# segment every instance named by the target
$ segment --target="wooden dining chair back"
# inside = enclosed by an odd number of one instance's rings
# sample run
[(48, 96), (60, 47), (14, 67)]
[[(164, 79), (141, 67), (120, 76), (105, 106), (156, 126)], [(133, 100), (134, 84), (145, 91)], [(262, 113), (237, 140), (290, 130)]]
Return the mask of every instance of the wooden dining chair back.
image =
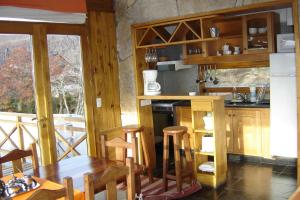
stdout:
[(127, 199), (130, 200), (134, 200), (135, 198), (135, 183), (134, 166), (133, 159), (131, 158), (126, 158), (126, 166), (113, 166), (106, 169), (100, 177), (94, 178), (94, 176), (92, 173), (88, 173), (84, 175), (85, 193), (85, 199), (88, 200), (93, 200), (95, 199), (94, 188), (106, 187), (106, 198), (104, 199), (113, 200), (117, 200), (117, 181), (121, 179), (126, 176), (127, 190)]
[(101, 154), (102, 158), (109, 158), (108, 154), (109, 150), (109, 148), (114, 148), (115, 150), (116, 156), (116, 160), (120, 160), (125, 161), (127, 154), (125, 150), (131, 149), (132, 151), (132, 156), (134, 160), (134, 163), (137, 163), (137, 141), (136, 139), (132, 139), (131, 143), (127, 142), (122, 138), (120, 137), (116, 137), (108, 141), (107, 142), (106, 135), (101, 135), (100, 138), (101, 150)]
[(65, 187), (57, 190), (41, 189), (39, 189), (32, 194), (27, 200), (56, 200), (56, 199), (65, 197), (65, 200), (74, 200), (74, 193), (73, 186), (73, 182), (71, 177), (65, 177), (63, 180), (64, 186)]
[(22, 160), (23, 159), (27, 157), (31, 157), (32, 161), (32, 165), (34, 173), (34, 175), (38, 176), (38, 170), (39, 166), (37, 152), (36, 145), (37, 144), (33, 143), (29, 146), (31, 147), (27, 150), (14, 149), (4, 156), (2, 157), (0, 157), (0, 177), (3, 177), (2, 165), (3, 163), (12, 162), (13, 169), (13, 173), (18, 173), (23, 171)]

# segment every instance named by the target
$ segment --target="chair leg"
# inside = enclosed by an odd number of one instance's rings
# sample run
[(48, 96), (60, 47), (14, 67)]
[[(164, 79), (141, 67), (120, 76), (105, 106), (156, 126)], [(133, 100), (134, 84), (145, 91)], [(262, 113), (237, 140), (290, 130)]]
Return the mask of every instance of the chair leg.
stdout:
[(136, 194), (140, 194), (141, 192), (141, 181), (140, 174), (135, 174), (135, 188)]
[(152, 167), (150, 167), (152, 168), (148, 167), (147, 172), (149, 179), (149, 183), (153, 183), (154, 182), (153, 175), (153, 171)]
[(169, 138), (167, 134), (164, 134), (164, 139), (163, 144), (164, 142), (163, 149), (163, 179), (164, 191), (167, 191), (168, 189), (168, 182), (167, 177), (168, 169), (169, 153)]
[(175, 171), (176, 179), (177, 191), (180, 192), (182, 188), (182, 184), (181, 169), (181, 165), (180, 150), (180, 146), (179, 135), (175, 134), (173, 138), (174, 142), (174, 146), (175, 162)]
[(193, 162), (191, 152), (190, 142), (188, 133), (186, 133), (183, 135), (184, 145), (184, 149), (186, 158), (187, 166), (187, 170), (190, 170), (191, 172), (191, 177), (190, 175), (191, 183), (193, 183), (195, 179), (195, 178), (193, 166)]

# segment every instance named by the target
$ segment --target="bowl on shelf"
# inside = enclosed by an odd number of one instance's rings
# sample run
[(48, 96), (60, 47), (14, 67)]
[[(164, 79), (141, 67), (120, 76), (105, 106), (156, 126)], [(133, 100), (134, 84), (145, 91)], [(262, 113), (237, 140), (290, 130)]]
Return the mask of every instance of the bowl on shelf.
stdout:
[(258, 29), (254, 27), (250, 27), (252, 28), (249, 28), (249, 34), (252, 35), (257, 34)]
[(267, 32), (267, 27), (261, 27), (263, 28), (258, 28), (258, 32), (259, 34), (263, 34)]

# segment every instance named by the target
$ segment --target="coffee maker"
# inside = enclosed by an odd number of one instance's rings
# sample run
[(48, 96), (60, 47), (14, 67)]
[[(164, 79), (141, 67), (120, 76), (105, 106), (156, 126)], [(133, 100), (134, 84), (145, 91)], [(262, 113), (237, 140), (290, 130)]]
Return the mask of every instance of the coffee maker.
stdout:
[(159, 83), (157, 81), (156, 83), (157, 74), (157, 70), (143, 70), (144, 88), (144, 95), (157, 95), (161, 94), (161, 87)]

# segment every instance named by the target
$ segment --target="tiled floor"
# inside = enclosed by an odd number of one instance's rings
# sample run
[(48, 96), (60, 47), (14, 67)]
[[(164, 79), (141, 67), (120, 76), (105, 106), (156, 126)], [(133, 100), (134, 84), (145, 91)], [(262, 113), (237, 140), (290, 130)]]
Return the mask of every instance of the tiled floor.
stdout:
[(244, 163), (230, 162), (228, 165), (228, 175), (226, 184), (222, 186), (216, 190), (206, 187), (205, 187), (199, 192), (185, 199), (188, 200), (257, 200), (280, 200), (287, 199), (293, 192), (296, 188), (296, 171), (294, 167), (278, 166), (255, 164)]

